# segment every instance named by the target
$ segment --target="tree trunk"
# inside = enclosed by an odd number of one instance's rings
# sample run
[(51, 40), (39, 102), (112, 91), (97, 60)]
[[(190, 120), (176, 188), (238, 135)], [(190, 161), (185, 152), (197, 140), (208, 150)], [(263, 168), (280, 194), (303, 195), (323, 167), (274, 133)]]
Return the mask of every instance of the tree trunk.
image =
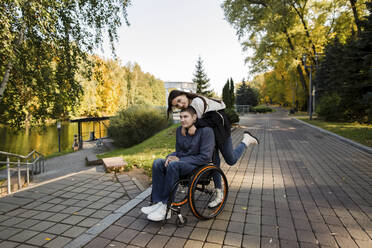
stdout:
[(357, 0), (349, 0), (352, 8), (354, 18), (355, 22), (355, 23), (357, 27), (358, 37), (361, 33), (361, 25), (360, 21), (356, 7), (356, 4)]
[[(306, 84), (306, 81), (304, 76), (303, 71), (300, 65), (297, 65), (297, 71), (300, 78), (300, 81), (303, 89), (306, 95), (307, 97), (308, 95), (308, 88)], [(286, 35), (288, 44), (292, 51), (295, 51), (295, 49), (288, 33), (286, 28), (285, 27), (284, 32)], [(297, 58), (298, 57), (294, 58), (297, 59)]]
[[(305, 31), (306, 36), (309, 40), (309, 43), (313, 51), (314, 56), (316, 53), (316, 49), (314, 43), (313, 43), (311, 38), (310, 35), (308, 28), (303, 15), (296, 7), (294, 3), (291, 3), (291, 5), (296, 12), (300, 19)], [(313, 56), (311, 56), (311, 60), (312, 58), (313, 62), (315, 62)]]
[(6, 89), (7, 83), (9, 79), (10, 72), (12, 69), (13, 65), (11, 61), (10, 61), (7, 66), (3, 79), (0, 86), (0, 103), (2, 99), (3, 98), (5, 89)]
[[(8, 81), (9, 81), (10, 73), (13, 67), (13, 61), (10, 60), (7, 65), (3, 79), (0, 86), (0, 103), (4, 95)], [(25, 24), (23, 24), (19, 34), (19, 36), (18, 40), (16, 44), (17, 47), (23, 42), (25, 26)]]

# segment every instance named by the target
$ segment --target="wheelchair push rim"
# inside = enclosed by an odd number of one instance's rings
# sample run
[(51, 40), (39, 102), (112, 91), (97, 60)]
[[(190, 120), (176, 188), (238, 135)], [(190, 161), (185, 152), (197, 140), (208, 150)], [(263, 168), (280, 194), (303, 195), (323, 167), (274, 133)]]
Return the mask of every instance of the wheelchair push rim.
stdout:
[[(198, 219), (205, 220), (213, 218), (219, 215), (222, 211), (225, 205), (227, 199), (228, 193), (228, 183), (225, 175), (222, 170), (213, 165), (209, 165), (204, 167), (195, 174), (191, 181), (188, 194), (188, 200), (189, 206), (192, 212)], [(223, 196), (222, 202), (215, 207), (211, 209), (208, 205), (216, 196), (216, 190), (213, 178), (213, 172), (221, 177), (221, 181)]]

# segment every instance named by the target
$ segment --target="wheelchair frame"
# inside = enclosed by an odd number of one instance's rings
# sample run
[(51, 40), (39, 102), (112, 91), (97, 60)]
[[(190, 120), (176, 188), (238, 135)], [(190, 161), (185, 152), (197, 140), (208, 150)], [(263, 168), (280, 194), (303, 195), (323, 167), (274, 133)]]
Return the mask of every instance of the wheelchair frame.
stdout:
[[(221, 169), (212, 164), (209, 164), (198, 168), (188, 175), (179, 179), (174, 185), (170, 193), (168, 200), (166, 215), (167, 216), (169, 211), (173, 212), (177, 214), (176, 225), (180, 227), (184, 226), (187, 222), (187, 218), (181, 214), (181, 207), (187, 203), (191, 211), (195, 217), (201, 220), (207, 220), (216, 217), (223, 211), (228, 195), (228, 184), (226, 176)], [(216, 207), (212, 208), (208, 207), (209, 202), (216, 196), (216, 190), (213, 175), (217, 175), (221, 177), (221, 182), (223, 186), (223, 194), (224, 196), (221, 203), (219, 203)], [(180, 186), (187, 188), (187, 194), (179, 200), (175, 201), (177, 191)], [(166, 223), (167, 219), (165, 218), (163, 223)], [(212, 185), (212, 188), (206, 188)], [(205, 194), (205, 196), (201, 196), (201, 194)], [(199, 195), (195, 192), (199, 192)]]

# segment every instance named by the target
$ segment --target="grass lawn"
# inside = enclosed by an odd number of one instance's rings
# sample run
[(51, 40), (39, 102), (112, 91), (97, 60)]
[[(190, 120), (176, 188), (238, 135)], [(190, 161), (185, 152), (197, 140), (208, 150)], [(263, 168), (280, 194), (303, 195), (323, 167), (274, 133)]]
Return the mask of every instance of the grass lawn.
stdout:
[(163, 130), (146, 140), (139, 144), (129, 148), (122, 148), (116, 149), (107, 153), (102, 154), (97, 157), (102, 158), (118, 156), (122, 156), (124, 160), (128, 162), (128, 166), (127, 170), (129, 170), (134, 166), (144, 169), (147, 175), (151, 176), (152, 162), (157, 158), (163, 158), (171, 152), (175, 151), (176, 130), (179, 124), (175, 124)]
[(309, 120), (308, 117), (296, 117), (299, 119), (308, 123), (319, 127), (329, 131), (337, 134), (341, 136), (370, 147), (372, 147), (372, 125), (356, 123), (346, 123), (332, 122), (328, 122), (317, 119)]

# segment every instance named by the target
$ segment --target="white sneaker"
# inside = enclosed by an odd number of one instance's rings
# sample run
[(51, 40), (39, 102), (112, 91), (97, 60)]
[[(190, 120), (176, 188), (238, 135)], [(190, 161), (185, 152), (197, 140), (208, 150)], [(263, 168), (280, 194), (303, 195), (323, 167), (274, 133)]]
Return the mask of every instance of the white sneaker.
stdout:
[[(147, 217), (149, 220), (154, 221), (160, 221), (165, 219), (166, 212), (167, 206), (166, 204), (162, 203), (161, 204), (155, 211), (154, 211), (150, 213)], [(167, 219), (170, 219), (171, 217), (171, 211), (168, 211)]]
[(247, 131), (245, 131), (244, 134), (242, 142), (247, 146), (245, 147), (249, 147), (251, 145), (257, 145), (259, 143), (257, 138), (252, 135), (252, 134)]
[(222, 190), (217, 188), (216, 191), (217, 195), (216, 193), (216, 198), (208, 204), (208, 207), (213, 208), (217, 206), (222, 202), (223, 198), (223, 194)]
[(159, 202), (157, 203), (147, 207), (143, 207), (141, 208), (141, 212), (147, 215), (156, 210), (162, 203), (163, 202)]

